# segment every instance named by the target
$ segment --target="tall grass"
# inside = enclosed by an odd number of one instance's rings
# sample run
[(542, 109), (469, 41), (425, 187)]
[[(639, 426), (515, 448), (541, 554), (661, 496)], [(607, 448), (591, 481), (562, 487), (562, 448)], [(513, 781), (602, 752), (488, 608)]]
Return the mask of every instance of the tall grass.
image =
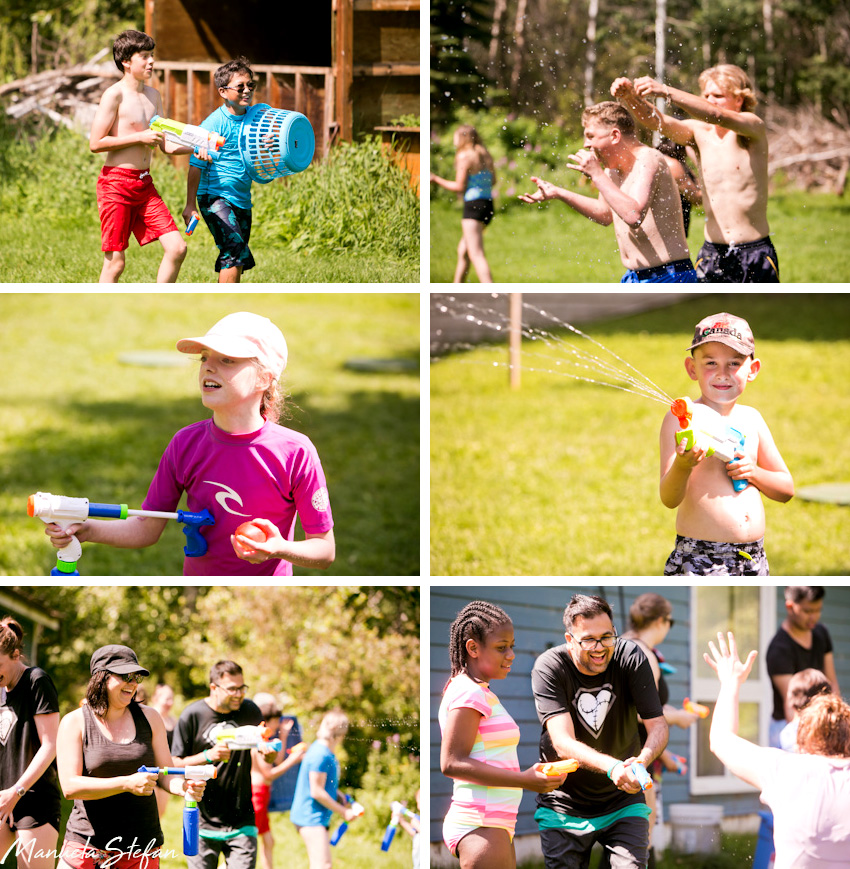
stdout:
[[(254, 218), (251, 243), (258, 264), (244, 279), (258, 281), (376, 281), (413, 282), (419, 279), (419, 199), (409, 185), (409, 176), (385, 157), (375, 136), (356, 143), (341, 143), (326, 160), (316, 160), (305, 172), (264, 185), (253, 185)], [(15, 125), (0, 115), (0, 231), (5, 242), (0, 248), (0, 274), (6, 282), (96, 281), (100, 267), (100, 234), (95, 187), (103, 158), (90, 153), (86, 139), (66, 129), (57, 129), (44, 120)], [(186, 174), (157, 151), (151, 168), (156, 186), (179, 225), (186, 198)], [(190, 253), (181, 271), (180, 281), (213, 281), (216, 249), (203, 224), (190, 242)], [(153, 281), (161, 254), (160, 246), (153, 243), (140, 251), (133, 239), (122, 282)]]
[(419, 257), (419, 199), (408, 183), (408, 176), (387, 158), (377, 137), (370, 136), (358, 143), (342, 143), (331, 151), (329, 157), (314, 167), (309, 174), (292, 176), (281, 183), (269, 185), (257, 199), (255, 209), (258, 237), (285, 243), (294, 249), (327, 250), (337, 251), (355, 249), (385, 252), (392, 256), (405, 259)]

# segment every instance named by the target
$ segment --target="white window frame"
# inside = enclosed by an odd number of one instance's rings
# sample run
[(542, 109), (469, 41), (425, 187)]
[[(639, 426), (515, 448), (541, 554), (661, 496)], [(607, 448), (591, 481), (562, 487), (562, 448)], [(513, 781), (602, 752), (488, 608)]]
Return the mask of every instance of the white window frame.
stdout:
[[(768, 675), (765, 658), (767, 647), (776, 630), (777, 587), (760, 587), (759, 600), (759, 653), (752, 671), (740, 691), (740, 702), (758, 704), (759, 744), (765, 746), (769, 745), (769, 730), (773, 704), (771, 681)], [(758, 790), (733, 775), (725, 767), (722, 775), (699, 776), (697, 759), (698, 743), (695, 726), (689, 729), (690, 756), (693, 760), (689, 765), (689, 786), (691, 795), (708, 795), (730, 793), (754, 793)], [(711, 678), (698, 678), (697, 662), (708, 649), (701, 646), (697, 636), (697, 589), (693, 586), (690, 591), (691, 606), (690, 633), (690, 698), (703, 702), (716, 700), (719, 692), (719, 680), (712, 674)], [(739, 649), (742, 660), (750, 649)], [(717, 591), (722, 592), (724, 587), (717, 586)]]

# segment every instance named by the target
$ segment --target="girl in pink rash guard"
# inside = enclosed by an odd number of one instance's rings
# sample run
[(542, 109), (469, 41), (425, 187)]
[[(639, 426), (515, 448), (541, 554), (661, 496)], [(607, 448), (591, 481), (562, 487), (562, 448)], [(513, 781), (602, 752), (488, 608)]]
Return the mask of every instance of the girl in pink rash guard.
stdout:
[[(315, 447), (305, 435), (277, 424), (283, 402), (279, 381), (287, 362), (287, 344), (281, 331), (267, 318), (242, 311), (224, 317), (202, 337), (178, 340), (178, 351), (200, 355), (199, 386), (203, 405), (212, 411), (212, 418), (187, 426), (176, 433), (163, 454), (142, 506), (146, 510), (174, 512), (184, 491), (189, 512), (210, 511), (216, 523), (199, 529), (207, 544), (206, 555), (185, 558), (183, 573), (188, 576), (292, 575), (292, 565), (325, 569), (335, 560), (333, 522), (324, 474)], [(61, 533), (57, 526), (47, 526), (55, 546), (62, 547), (74, 533), (79, 540), (137, 549), (157, 542), (168, 519), (133, 517), (123, 520), (88, 520)], [(266, 533), (266, 541), (255, 541), (235, 533), (239, 525), (251, 521)], [(299, 517), (306, 539), (294, 540), (295, 519)]]

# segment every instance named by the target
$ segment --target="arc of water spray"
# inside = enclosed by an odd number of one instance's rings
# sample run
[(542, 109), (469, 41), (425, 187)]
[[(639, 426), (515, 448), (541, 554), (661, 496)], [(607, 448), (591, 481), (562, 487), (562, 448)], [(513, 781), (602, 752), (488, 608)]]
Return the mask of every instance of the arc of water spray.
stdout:
[[(615, 361), (607, 360), (577, 347), (568, 340), (547, 330), (521, 323), (521, 334), (529, 341), (542, 343), (555, 353), (566, 353), (576, 358), (567, 358), (524, 350), (524, 356), (548, 360), (558, 367), (566, 363), (599, 376), (617, 379), (621, 383), (613, 383), (570, 372), (525, 366), (527, 370), (554, 374), (626, 391), (669, 406), (674, 400), (648, 377), (620, 356), (571, 324), (560, 320), (546, 310), (524, 302), (523, 307), (539, 315), (557, 327), (566, 329), (598, 347), (610, 356)], [(510, 320), (504, 313), (450, 296), (446, 302), (459, 304), (461, 310), (452, 309), (451, 304), (437, 303), (440, 311), (456, 319), (465, 320), (498, 333), (507, 333), (510, 327)], [(473, 345), (455, 345), (460, 349), (472, 349)], [(508, 363), (492, 363), (500, 366)]]

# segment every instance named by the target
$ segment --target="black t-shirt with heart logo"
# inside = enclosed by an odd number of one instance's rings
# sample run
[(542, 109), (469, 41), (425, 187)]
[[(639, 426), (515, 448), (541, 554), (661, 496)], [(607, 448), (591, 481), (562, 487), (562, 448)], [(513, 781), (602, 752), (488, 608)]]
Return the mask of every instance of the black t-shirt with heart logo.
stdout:
[[(566, 713), (570, 715), (577, 740), (599, 752), (620, 759), (637, 756), (642, 746), (638, 730), (638, 715), (645, 720), (662, 717), (663, 711), (651, 668), (642, 650), (631, 640), (618, 639), (609, 665), (603, 673), (593, 676), (584, 675), (576, 667), (565, 644), (549, 649), (536, 660), (532, 673), (532, 685), (538, 717), (541, 723), (540, 761), (556, 760), (558, 756), (546, 726), (549, 719)], [(620, 790), (603, 773), (580, 768), (568, 776), (563, 786), (547, 794), (538, 794), (537, 805), (573, 816), (592, 818), (616, 811), (630, 804), (644, 802), (643, 793), (629, 794)]]
[[(27, 768), (41, 745), (35, 722), (35, 715), (58, 713), (59, 707), (57, 691), (49, 675), (41, 668), (31, 667), (24, 671), (13, 689), (5, 691), (5, 703), (0, 691), (0, 785), (0, 790), (14, 786)], [(17, 824), (23, 829), (48, 822), (57, 823), (59, 818), (60, 798), (56, 764), (55, 759), (44, 773), (18, 802), (13, 812)]]

